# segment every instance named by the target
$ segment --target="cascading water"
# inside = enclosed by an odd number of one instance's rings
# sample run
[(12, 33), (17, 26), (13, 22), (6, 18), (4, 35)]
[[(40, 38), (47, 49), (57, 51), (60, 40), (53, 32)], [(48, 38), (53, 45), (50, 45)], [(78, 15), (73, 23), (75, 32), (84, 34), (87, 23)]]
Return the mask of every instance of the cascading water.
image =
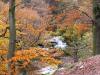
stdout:
[[(54, 46), (52, 47), (57, 48), (58, 48), (62, 50), (64, 50), (69, 46), (61, 39), (64, 39), (60, 36), (55, 36), (48, 40), (49, 44), (51, 42)], [(49, 65), (50, 66), (47, 66), (43, 68), (40, 69), (39, 72), (44, 75), (51, 75), (59, 68), (57, 66), (53, 66)], [(40, 47), (44, 49), (45, 50), (49, 50), (49, 48), (47, 48), (41, 45)]]
[(48, 41), (55, 43), (54, 46), (55, 48), (59, 48), (63, 50), (68, 46), (64, 41), (63, 43), (63, 39), (62, 41), (61, 36), (56, 36), (52, 38)]

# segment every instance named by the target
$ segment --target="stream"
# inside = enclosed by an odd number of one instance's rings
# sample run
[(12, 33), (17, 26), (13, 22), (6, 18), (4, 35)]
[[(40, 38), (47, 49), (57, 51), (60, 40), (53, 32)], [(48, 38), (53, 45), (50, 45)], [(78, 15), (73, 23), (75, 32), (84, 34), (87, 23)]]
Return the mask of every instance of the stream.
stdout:
[[(61, 39), (64, 39), (60, 36), (57, 36), (53, 37), (47, 41), (51, 42), (54, 46), (54, 48), (58, 48), (59, 49), (64, 50), (69, 46)], [(56, 66), (48, 65), (50, 66), (47, 66), (43, 68), (42, 68), (38, 71), (43, 75), (51, 75), (59, 68)], [(50, 48), (45, 48), (43, 49), (48, 50)]]

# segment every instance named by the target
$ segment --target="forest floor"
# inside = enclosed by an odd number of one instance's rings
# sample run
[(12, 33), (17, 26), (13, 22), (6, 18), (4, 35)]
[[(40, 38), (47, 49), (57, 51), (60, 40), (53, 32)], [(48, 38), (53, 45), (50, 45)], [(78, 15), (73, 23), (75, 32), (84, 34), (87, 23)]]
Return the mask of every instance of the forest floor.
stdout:
[(96, 55), (98, 56), (94, 56), (79, 62), (74, 64), (74, 67), (69, 70), (70, 69), (67, 69), (63, 68), (58, 70), (53, 74), (56, 75), (100, 75), (100, 55)]

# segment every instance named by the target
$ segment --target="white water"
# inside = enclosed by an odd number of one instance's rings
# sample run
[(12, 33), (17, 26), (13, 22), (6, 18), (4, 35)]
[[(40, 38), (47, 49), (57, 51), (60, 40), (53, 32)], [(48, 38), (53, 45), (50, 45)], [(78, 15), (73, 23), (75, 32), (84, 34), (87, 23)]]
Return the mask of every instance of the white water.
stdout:
[(40, 70), (38, 71), (42, 74), (52, 75), (57, 69), (57, 67), (55, 66), (48, 66), (44, 68), (43, 68)]
[[(49, 42), (55, 42), (57, 43), (53, 46), (56, 48), (59, 48), (63, 50), (67, 48), (65, 47), (69, 46), (64, 42), (63, 41), (61, 38), (61, 36), (56, 36), (58, 37), (54, 37), (49, 40)], [(53, 66), (49, 65), (51, 66), (47, 66), (43, 68), (42, 68), (39, 70), (40, 74), (47, 75), (51, 75), (57, 70), (57, 66)], [(49, 50), (49, 48), (44, 48), (45, 50)]]
[(53, 47), (58, 48), (64, 49), (68, 46), (67, 45), (66, 43), (62, 41), (61, 36), (56, 36), (58, 37), (54, 37), (48, 41), (52, 42), (56, 42), (57, 44)]

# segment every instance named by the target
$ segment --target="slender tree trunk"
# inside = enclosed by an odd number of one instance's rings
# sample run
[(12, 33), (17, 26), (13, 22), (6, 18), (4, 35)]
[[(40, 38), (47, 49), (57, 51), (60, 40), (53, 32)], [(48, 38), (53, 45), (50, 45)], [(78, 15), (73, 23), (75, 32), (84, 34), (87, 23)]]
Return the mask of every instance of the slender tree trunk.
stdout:
[(78, 49), (76, 48), (74, 48), (73, 57), (74, 63), (77, 62), (78, 62)]
[[(11, 59), (14, 55), (15, 50), (16, 46), (16, 33), (15, 20), (15, 0), (9, 0), (9, 23), (10, 31), (9, 29), (10, 33), (9, 42), (9, 46), (8, 55), (7, 56), (8, 60)], [(13, 75), (13, 73), (11, 73), (11, 63), (12, 62), (8, 63), (8, 67), (9, 75)]]
[(100, 0), (93, 0), (93, 10), (95, 22), (95, 26), (93, 27), (94, 29), (94, 43), (93, 41), (94, 45), (94, 54), (100, 54)]

